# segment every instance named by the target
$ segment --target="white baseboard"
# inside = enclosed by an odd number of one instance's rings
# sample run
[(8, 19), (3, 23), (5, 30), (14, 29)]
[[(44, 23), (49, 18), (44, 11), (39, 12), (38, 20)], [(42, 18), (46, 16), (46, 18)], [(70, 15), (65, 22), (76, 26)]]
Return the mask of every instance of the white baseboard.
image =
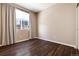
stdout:
[[(76, 49), (78, 48), (74, 45), (71, 45), (66, 43), (58, 42), (58, 41), (46, 40), (47, 41), (58, 43), (64, 45), (76, 48)], [(16, 43), (28, 40), (30, 39), (24, 39), (26, 40), (21, 40), (16, 42)], [(40, 39), (45, 40), (45, 38), (33, 37), (36, 38)], [(0, 46), (2, 46), (1, 44)]]
[[(47, 39), (46, 41), (54, 42), (60, 44), (72, 47), (77, 48), (75, 45), (71, 45), (66, 43), (55, 41), (49, 40)], [(40, 39), (45, 40), (45, 38), (34, 37)]]

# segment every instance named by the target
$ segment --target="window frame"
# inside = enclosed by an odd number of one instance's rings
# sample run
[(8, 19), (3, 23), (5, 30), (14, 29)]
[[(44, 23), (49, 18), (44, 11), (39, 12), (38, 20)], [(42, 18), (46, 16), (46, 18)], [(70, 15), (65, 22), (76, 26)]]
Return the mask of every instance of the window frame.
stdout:
[[(23, 28), (22, 19), (20, 23), (21, 25), (20, 29), (18, 29), (16, 24), (16, 28), (17, 30), (26, 30), (29, 29), (30, 26), (30, 20), (28, 21), (28, 28), (27, 29)], [(29, 14), (29, 18), (30, 18), (30, 13), (23, 10), (19, 8), (17, 8), (15, 9), (15, 14), (16, 14), (16, 10), (19, 10), (25, 13), (28, 13)], [(15, 18), (16, 18), (16, 17)], [(17, 19), (16, 19), (17, 20)]]

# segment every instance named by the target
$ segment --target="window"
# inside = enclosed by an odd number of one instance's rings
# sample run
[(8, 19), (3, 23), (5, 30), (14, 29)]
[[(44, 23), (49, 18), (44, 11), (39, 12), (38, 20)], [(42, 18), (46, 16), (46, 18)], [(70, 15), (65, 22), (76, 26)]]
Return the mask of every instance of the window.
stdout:
[(29, 27), (29, 13), (16, 9), (16, 28), (19, 29), (28, 29)]

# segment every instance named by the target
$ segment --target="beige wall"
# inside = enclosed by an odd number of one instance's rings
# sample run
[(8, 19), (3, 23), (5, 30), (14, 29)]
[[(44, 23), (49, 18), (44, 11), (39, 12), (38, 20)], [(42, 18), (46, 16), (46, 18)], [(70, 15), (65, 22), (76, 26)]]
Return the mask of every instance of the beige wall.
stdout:
[[(0, 39), (1, 39), (1, 3), (0, 5)], [(0, 44), (1, 44), (1, 43), (0, 42)], [(1, 40), (0, 40), (0, 41), (1, 41)]]
[(31, 22), (30, 20), (31, 24), (31, 38), (33, 38), (37, 37), (37, 13), (35, 13), (31, 12), (30, 14), (30, 18)]
[(78, 50), (79, 48), (79, 5), (78, 7), (78, 16), (77, 14), (78, 18), (78, 41), (77, 39), (78, 43), (77, 41), (78, 45)]
[(75, 36), (76, 32), (76, 4), (72, 4), (70, 3), (68, 4), (57, 4), (42, 11), (38, 14), (38, 27), (39, 37), (49, 41), (56, 42), (60, 43), (60, 41), (62, 45), (63, 43), (67, 45), (74, 46), (76, 45), (76, 34)]

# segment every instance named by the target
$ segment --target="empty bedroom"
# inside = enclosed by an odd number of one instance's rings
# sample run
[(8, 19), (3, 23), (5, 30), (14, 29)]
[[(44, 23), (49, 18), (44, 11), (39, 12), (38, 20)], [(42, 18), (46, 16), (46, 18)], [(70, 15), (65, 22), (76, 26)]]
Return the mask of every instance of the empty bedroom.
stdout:
[(79, 54), (79, 50), (78, 52), (79, 46), (79, 16), (78, 17), (79, 11), (79, 3), (0, 3), (0, 56), (78, 56)]

